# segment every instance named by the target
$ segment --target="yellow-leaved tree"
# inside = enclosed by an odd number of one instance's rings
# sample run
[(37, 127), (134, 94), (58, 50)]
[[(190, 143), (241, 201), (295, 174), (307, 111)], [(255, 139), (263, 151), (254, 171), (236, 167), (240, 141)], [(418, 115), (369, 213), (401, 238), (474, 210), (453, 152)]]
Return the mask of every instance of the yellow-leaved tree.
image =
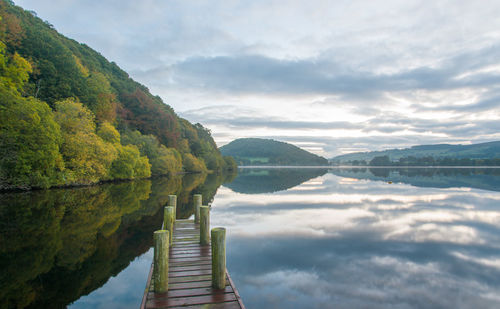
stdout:
[(4, 43), (0, 42), (0, 81), (4, 87), (8, 88), (17, 92), (17, 93), (21, 93), (23, 88), (25, 84), (29, 78), (29, 74), (33, 71), (30, 63), (16, 52), (10, 57), (6, 55), (6, 47)]
[(110, 143), (105, 141), (96, 134), (96, 128), (92, 112), (81, 104), (73, 99), (67, 99), (55, 103), (55, 118), (61, 128), (63, 138), (63, 142), (61, 146), (61, 152), (65, 162), (66, 172), (66, 182), (70, 183), (85, 184), (97, 182), (107, 178), (112, 162), (118, 157), (118, 150)]

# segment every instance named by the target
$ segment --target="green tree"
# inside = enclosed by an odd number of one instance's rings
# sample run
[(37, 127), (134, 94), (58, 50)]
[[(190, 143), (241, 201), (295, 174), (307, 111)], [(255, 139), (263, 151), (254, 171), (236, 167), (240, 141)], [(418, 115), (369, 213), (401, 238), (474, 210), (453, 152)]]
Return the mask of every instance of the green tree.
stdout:
[(64, 159), (67, 171), (67, 181), (70, 183), (78, 183), (83, 184), (94, 183), (108, 178), (108, 173), (112, 163), (119, 153), (112, 144), (106, 142), (96, 134), (95, 129), (94, 117), (91, 111), (80, 103), (72, 99), (55, 102), (56, 109), (55, 118), (61, 127), (63, 138), (63, 143), (61, 147), (61, 152)]
[(183, 158), (183, 166), (186, 172), (205, 172), (208, 170), (203, 162), (204, 161), (199, 160), (194, 156), (192, 154), (186, 153)]
[(108, 122), (105, 121), (100, 124), (97, 131), (97, 135), (103, 139), (104, 141), (115, 145), (119, 145), (120, 143), (120, 134), (113, 125)]
[(62, 157), (59, 150), (62, 141), (60, 127), (54, 119), (51, 109), (46, 103), (32, 98), (23, 98), (19, 96), (12, 90), (5, 89), (4, 86), (0, 86), (0, 187), (40, 187), (44, 188), (61, 183), (61, 173), (64, 168)]
[(6, 45), (0, 41), (0, 80), (2, 84), (13, 90), (18, 91), (16, 92), (21, 93), (25, 84), (29, 78), (29, 74), (33, 71), (30, 63), (16, 52), (10, 58), (6, 54)]
[(375, 166), (388, 166), (392, 164), (391, 160), (390, 160), (389, 156), (385, 155), (386, 156), (377, 156), (373, 158), (370, 162), (370, 165)]
[(223, 158), (225, 162), (225, 168), (226, 170), (235, 171), (237, 170), (237, 164), (233, 157), (229, 156), (223, 156)]
[(122, 141), (124, 145), (134, 145), (138, 147), (141, 154), (147, 156), (151, 165), (151, 175), (164, 175), (168, 174), (172, 175), (178, 173), (182, 170), (182, 162), (180, 154), (173, 148), (168, 148), (161, 144), (159, 142), (155, 136), (151, 135), (143, 135), (138, 131), (126, 130), (122, 136)]
[(113, 179), (127, 179), (142, 178), (151, 176), (150, 166), (148, 158), (145, 156), (140, 156), (139, 150), (136, 146), (132, 145), (127, 145), (119, 148), (119, 154), (117, 159), (112, 163), (111, 170), (111, 174), (110, 174)]

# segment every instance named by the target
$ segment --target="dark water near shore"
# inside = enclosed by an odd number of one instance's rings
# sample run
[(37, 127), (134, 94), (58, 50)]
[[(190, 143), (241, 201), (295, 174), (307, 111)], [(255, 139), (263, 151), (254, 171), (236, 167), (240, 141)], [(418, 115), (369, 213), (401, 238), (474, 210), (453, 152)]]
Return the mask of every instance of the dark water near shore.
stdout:
[(163, 218), (163, 207), (167, 202), (169, 194), (176, 194), (178, 198), (177, 218), (187, 218), (193, 214), (192, 195), (201, 192), (209, 202), (222, 182), (230, 180), (235, 175), (204, 175), (196, 174), (172, 178), (161, 178), (118, 183), (111, 183), (89, 187), (0, 194), (0, 308), (66, 308), (70, 303), (73, 308), (139, 308), (152, 257), (151, 249), (153, 232), (161, 226)]
[(170, 179), (164, 178), (73, 189), (62, 189), (23, 193), (0, 194), (0, 308), (135, 308), (139, 306), (152, 257), (152, 233), (161, 225), (163, 209), (169, 194), (178, 194), (178, 218), (187, 218), (192, 215), (192, 193), (204, 194), (204, 203), (212, 202), (211, 225), (228, 227), (227, 244), (228, 268), (247, 308), (500, 308), (500, 169), (243, 169), (231, 183), (233, 176), (211, 175), (191, 175)]

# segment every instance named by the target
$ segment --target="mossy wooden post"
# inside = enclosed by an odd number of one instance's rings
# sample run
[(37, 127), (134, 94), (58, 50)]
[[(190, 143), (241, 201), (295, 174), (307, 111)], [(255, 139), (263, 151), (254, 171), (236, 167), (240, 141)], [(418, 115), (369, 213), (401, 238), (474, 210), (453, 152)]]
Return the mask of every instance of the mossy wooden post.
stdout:
[(175, 195), (169, 195), (168, 198), (168, 206), (172, 206), (174, 209), (174, 223), (176, 219), (176, 212), (177, 200), (177, 196)]
[(226, 268), (226, 248), (225, 241), (226, 229), (219, 227), (211, 230), (211, 239), (212, 261), (212, 287), (216, 289), (224, 289), (226, 284), (225, 276)]
[(210, 210), (208, 206), (201, 206), (200, 209), (200, 244), (203, 245), (209, 245), (210, 243)]
[(166, 230), (158, 230), (154, 232), (154, 272), (153, 276), (154, 280), (154, 293), (163, 293), (168, 291), (168, 273), (169, 251), (169, 232)]
[(194, 213), (195, 223), (199, 223), (200, 221), (200, 208), (198, 207), (202, 206), (202, 195), (200, 194), (195, 194), (193, 197), (193, 199), (195, 211)]
[(174, 209), (172, 206), (168, 206), (164, 208), (164, 223), (163, 227), (164, 229), (169, 231), (169, 243), (171, 247), (173, 243), (174, 223)]

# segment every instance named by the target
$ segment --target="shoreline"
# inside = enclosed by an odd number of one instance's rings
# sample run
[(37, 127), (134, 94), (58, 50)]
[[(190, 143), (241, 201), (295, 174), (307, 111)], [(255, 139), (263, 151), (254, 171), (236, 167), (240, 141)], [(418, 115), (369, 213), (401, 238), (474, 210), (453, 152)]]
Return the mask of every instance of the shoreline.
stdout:
[(291, 169), (295, 168), (300, 169), (331, 169), (340, 168), (344, 169), (349, 168), (387, 168), (410, 169), (422, 168), (443, 169), (461, 168), (463, 169), (486, 168), (499, 169), (500, 166), (355, 166), (343, 165), (313, 166), (282, 166), (278, 165), (268, 166), (263, 165), (249, 166), (245, 166), (241, 165), (243, 166), (238, 166), (238, 169), (249, 169), (253, 168), (264, 169)]
[(126, 179), (122, 179), (104, 180), (97, 182), (85, 184), (73, 184), (52, 186), (48, 188), (34, 187), (20, 187), (4, 188), (0, 188), (0, 194), (5, 193), (16, 193), (37, 191), (57, 189), (67, 189), (87, 187), (96, 186), (109, 183), (116, 183), (129, 182), (141, 180), (146, 180), (165, 177), (172, 177), (181, 176), (189, 174), (211, 174), (221, 172), (232, 172), (228, 170), (218, 171), (194, 172), (181, 172), (174, 175), (165, 174), (161, 175), (156, 175), (144, 178)]

